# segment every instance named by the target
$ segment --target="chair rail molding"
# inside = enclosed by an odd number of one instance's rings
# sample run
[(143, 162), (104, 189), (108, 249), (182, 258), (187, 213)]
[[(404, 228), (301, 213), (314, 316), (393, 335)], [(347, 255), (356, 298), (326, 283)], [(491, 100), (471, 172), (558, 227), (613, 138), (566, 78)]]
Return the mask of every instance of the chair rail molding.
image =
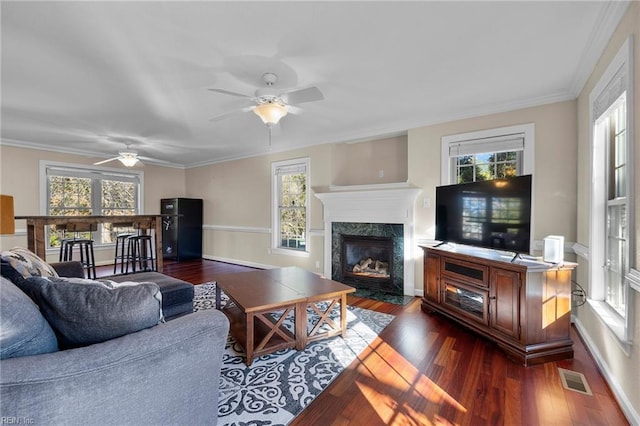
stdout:
[(578, 256), (588, 261), (590, 256), (589, 255), (589, 247), (577, 242), (573, 244), (572, 248), (574, 253)]

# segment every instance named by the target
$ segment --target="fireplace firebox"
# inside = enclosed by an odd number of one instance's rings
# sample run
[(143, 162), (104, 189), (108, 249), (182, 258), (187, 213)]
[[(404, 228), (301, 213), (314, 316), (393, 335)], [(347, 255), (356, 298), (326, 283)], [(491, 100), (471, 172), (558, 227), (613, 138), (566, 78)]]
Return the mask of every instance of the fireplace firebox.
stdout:
[(388, 237), (362, 236), (360, 235), (342, 235), (342, 254), (341, 258), (343, 279), (343, 282), (357, 284), (377, 290), (389, 291), (392, 280), (391, 272), (393, 271), (393, 239)]
[(404, 225), (391, 223), (336, 222), (332, 222), (331, 276), (333, 280), (345, 283), (359, 289), (398, 295), (403, 295), (404, 277)]

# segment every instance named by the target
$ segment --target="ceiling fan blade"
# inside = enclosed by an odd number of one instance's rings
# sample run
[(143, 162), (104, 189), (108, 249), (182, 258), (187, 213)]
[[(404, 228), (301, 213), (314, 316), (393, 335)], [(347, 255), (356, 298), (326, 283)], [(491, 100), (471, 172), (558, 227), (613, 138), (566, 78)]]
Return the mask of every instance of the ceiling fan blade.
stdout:
[(249, 95), (248, 95), (223, 89), (211, 88), (210, 87), (209, 91), (217, 92), (220, 93), (244, 98), (248, 98), (252, 99), (254, 97)]
[(291, 114), (298, 115), (302, 114), (304, 111), (302, 108), (287, 104), (287, 112)]
[(214, 122), (222, 120), (232, 116), (246, 112), (252, 111), (255, 107), (256, 106), (250, 106), (241, 109), (229, 112), (224, 113), (213, 117), (209, 119), (209, 121)]
[(280, 96), (286, 104), (298, 104), (308, 102), (323, 100), (324, 98), (323, 94), (317, 87), (313, 86), (308, 88), (296, 90), (283, 94)]
[(121, 157), (115, 157), (105, 160), (94, 163), (94, 165), (99, 165), (116, 160), (117, 160)]

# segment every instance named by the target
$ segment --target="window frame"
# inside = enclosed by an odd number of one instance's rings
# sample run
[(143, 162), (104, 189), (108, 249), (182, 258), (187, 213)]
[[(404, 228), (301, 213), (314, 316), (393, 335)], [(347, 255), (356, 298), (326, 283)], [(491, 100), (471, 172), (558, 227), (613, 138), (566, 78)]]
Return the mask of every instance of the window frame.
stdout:
[[(125, 170), (116, 168), (92, 166), (81, 164), (40, 160), (39, 167), (40, 186), (39, 190), (40, 196), (40, 215), (48, 215), (49, 201), (49, 189), (48, 178), (50, 169), (68, 173), (55, 172), (56, 175), (95, 179), (104, 176), (104, 180), (118, 180), (132, 182), (137, 181), (137, 190), (135, 203), (137, 214), (144, 214), (142, 201), (144, 190), (144, 172), (136, 170)], [(102, 210), (101, 196), (94, 193), (92, 195), (92, 205), (98, 202)], [(96, 247), (113, 245), (113, 243), (103, 243), (100, 241), (96, 241)], [(55, 249), (49, 245), (49, 236), (47, 230), (47, 249)], [(92, 215), (96, 214), (94, 209), (92, 209)]]
[(494, 152), (496, 148), (513, 139), (522, 138), (522, 169), (519, 175), (533, 174), (534, 170), (535, 136), (535, 123), (528, 123), (526, 124), (503, 127), (446, 136), (441, 138), (441, 185), (447, 185), (456, 183), (455, 174), (455, 166), (453, 158), (450, 154), (450, 150), (455, 146), (469, 146), (473, 145), (476, 152), (480, 154), (483, 146), (487, 148), (485, 152)]
[[(272, 254), (280, 254), (301, 257), (308, 257), (310, 248), (309, 245), (310, 213), (310, 161), (309, 157), (299, 158), (272, 162), (271, 167), (272, 191), (272, 228), (271, 233), (272, 237), (271, 248), (270, 250)], [(307, 238), (307, 242), (304, 250), (282, 247), (280, 243), (281, 239), (281, 229), (279, 209), (280, 192), (280, 180), (277, 172), (279, 168), (297, 167), (296, 166), (304, 167), (306, 176), (305, 213), (305, 234)]]
[[(640, 291), (634, 284), (639, 272), (630, 266), (636, 252), (635, 239), (635, 209), (633, 161), (634, 157), (633, 146), (634, 137), (633, 120), (633, 39), (631, 35), (622, 45), (592, 90), (589, 95), (590, 187), (589, 218), (589, 250), (588, 257), (589, 265), (588, 302), (594, 312), (613, 334), (626, 353), (631, 349), (633, 333), (633, 319), (634, 315), (633, 290)], [(598, 124), (603, 116), (608, 115), (620, 97), (625, 92), (627, 139), (626, 143), (628, 167), (627, 174), (626, 205), (628, 245), (625, 255), (627, 255), (623, 281), (626, 300), (625, 312), (623, 316), (606, 301), (607, 283), (605, 275), (607, 224), (609, 171), (607, 138), (603, 135), (607, 127)]]

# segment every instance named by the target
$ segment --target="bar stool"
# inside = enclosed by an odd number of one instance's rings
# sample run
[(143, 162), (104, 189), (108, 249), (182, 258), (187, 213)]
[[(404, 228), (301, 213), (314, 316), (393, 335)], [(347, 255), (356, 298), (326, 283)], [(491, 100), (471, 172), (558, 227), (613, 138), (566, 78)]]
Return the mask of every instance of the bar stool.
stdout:
[(128, 263), (131, 262), (131, 255), (128, 240), (130, 237), (135, 236), (135, 234), (129, 233), (121, 233), (116, 236), (116, 243), (114, 257), (114, 269), (113, 273), (116, 274), (117, 270), (118, 263), (120, 263), (120, 274), (123, 274), (125, 269), (126, 264), (128, 269)]
[[(127, 237), (128, 245), (128, 253), (133, 273), (136, 273), (136, 264), (139, 265), (140, 270), (147, 271), (151, 271), (155, 270), (154, 261), (154, 246), (152, 237), (149, 233), (151, 232), (151, 222), (137, 222), (133, 224), (134, 228), (138, 230), (138, 234)], [(129, 264), (128, 262), (124, 273), (128, 273), (128, 268)]]
[[(74, 233), (73, 238), (66, 238), (62, 239), (60, 248), (59, 261), (72, 261), (74, 249), (77, 247), (80, 255), (80, 261), (87, 272), (87, 278), (91, 278), (95, 279), (97, 277), (96, 270), (94, 250), (93, 245), (94, 241), (91, 237), (91, 233), (97, 230), (97, 224), (79, 223), (70, 223), (62, 225), (56, 225), (56, 230), (63, 230), (65, 234), (68, 232)], [(78, 234), (88, 232), (90, 238), (83, 238)]]

